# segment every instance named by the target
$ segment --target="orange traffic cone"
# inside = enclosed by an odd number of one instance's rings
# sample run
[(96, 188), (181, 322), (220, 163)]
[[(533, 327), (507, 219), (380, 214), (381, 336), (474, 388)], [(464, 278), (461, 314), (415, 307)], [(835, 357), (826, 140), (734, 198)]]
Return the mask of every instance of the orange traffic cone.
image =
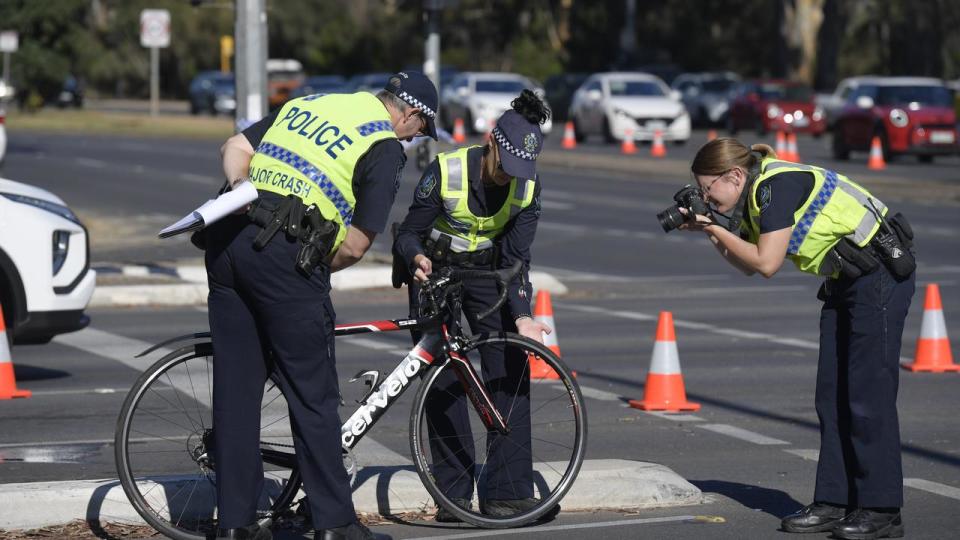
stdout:
[(917, 341), (913, 364), (903, 364), (902, 367), (910, 371), (937, 372), (955, 372), (960, 371), (960, 366), (953, 363), (952, 353), (946, 329), (938, 284), (927, 284), (925, 302), (920, 335)]
[(687, 401), (680, 366), (675, 336), (672, 313), (664, 311), (660, 313), (650, 368), (646, 378), (645, 387), (645, 395), (643, 400), (630, 400), (629, 405), (634, 408), (646, 410), (675, 412), (688, 411), (696, 411), (700, 409), (700, 404)]
[(17, 389), (11, 354), (7, 339), (5, 325), (2, 313), (2, 306), (0, 306), (0, 400), (16, 398), (29, 398), (33, 394), (30, 391)]
[(562, 141), (562, 147), (565, 149), (574, 149), (576, 146), (576, 140), (575, 136), (574, 125), (572, 121), (568, 121), (565, 125), (564, 135)]
[(717, 131), (713, 129), (712, 129), (708, 131), (707, 136), (707, 142), (712, 141), (717, 138)]
[(868, 163), (868, 168), (874, 170), (883, 170), (886, 166), (884, 158), (882, 145), (879, 136), (874, 136), (872, 140)]
[(655, 130), (654, 133), (653, 143), (652, 143), (650, 155), (657, 158), (666, 156), (666, 149), (663, 140), (662, 130)]
[(453, 134), (453, 138), (456, 143), (462, 143), (466, 141), (466, 136), (465, 132), (464, 123), (461, 118), (456, 118), (454, 124)]
[(635, 154), (637, 150), (634, 140), (634, 136), (633, 129), (629, 128), (625, 128), (624, 137), (622, 143), (621, 150), (623, 154)]
[(791, 132), (787, 134), (787, 151), (792, 162), (799, 163), (801, 159), (799, 154), (796, 134)]
[[(557, 337), (557, 329), (554, 321), (551, 297), (549, 291), (540, 289), (537, 293), (534, 310), (534, 319), (547, 325), (553, 330), (551, 334), (544, 334), (544, 344), (559, 357), (561, 355)], [(542, 360), (531, 354), (529, 355), (530, 373), (530, 379), (559, 379), (559, 375), (547, 364)]]
[(777, 155), (778, 159), (788, 161), (789, 159), (788, 151), (786, 145), (786, 139), (784, 134), (781, 130), (776, 133), (776, 142), (775, 151)]

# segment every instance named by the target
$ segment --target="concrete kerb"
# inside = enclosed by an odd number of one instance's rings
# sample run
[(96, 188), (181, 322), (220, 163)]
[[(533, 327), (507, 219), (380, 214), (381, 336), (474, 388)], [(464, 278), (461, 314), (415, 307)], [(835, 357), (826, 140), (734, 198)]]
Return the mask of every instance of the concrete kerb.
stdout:
[[(180, 266), (171, 268), (153, 267), (136, 267), (129, 266), (121, 268), (121, 274), (131, 276), (140, 276), (152, 274), (161, 274), (179, 278), (185, 282), (173, 284), (121, 285), (97, 286), (90, 303), (90, 307), (131, 306), (161, 305), (166, 306), (189, 305), (201, 305), (206, 303), (208, 292), (205, 269), (199, 266)], [(391, 267), (386, 265), (373, 264), (353, 267), (333, 274), (331, 278), (331, 285), (334, 290), (355, 290), (373, 288), (391, 287)], [(547, 290), (553, 294), (565, 294), (568, 290), (563, 284), (549, 273), (534, 270), (530, 274), (530, 279), (535, 289)]]
[[(130, 504), (117, 480), (102, 480), (9, 484), (0, 485), (0, 508), (5, 509), (0, 518), (0, 529), (14, 530), (34, 528), (65, 523), (77, 519), (132, 523), (143, 523)], [(586, 460), (575, 483), (561, 503), (564, 510), (576, 511), (605, 509), (616, 510), (700, 504), (704, 502), (703, 492), (663, 465), (635, 461), (611, 459), (612, 460)], [(434, 504), (411, 466), (375, 467), (354, 490), (353, 501), (358, 512), (390, 514), (431, 510)], [(182, 484), (183, 478), (171, 477), (167, 480), (154, 479), (165, 488), (152, 493), (178, 493), (172, 486)], [(197, 497), (194, 501), (198, 506), (187, 511), (205, 510), (211, 503), (209, 497)], [(157, 500), (160, 505), (169, 501)]]

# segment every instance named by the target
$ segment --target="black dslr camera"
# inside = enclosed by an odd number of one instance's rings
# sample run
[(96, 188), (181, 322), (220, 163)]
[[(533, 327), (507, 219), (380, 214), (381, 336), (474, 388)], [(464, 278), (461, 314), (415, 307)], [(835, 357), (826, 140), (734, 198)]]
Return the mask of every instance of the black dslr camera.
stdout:
[[(668, 232), (679, 227), (686, 221), (695, 219), (695, 214), (697, 214), (709, 216), (711, 212), (707, 202), (703, 199), (701, 189), (687, 184), (672, 197), (676, 204), (657, 214), (657, 218), (664, 232)], [(680, 212), (680, 208), (684, 208), (689, 212), (686, 216)]]

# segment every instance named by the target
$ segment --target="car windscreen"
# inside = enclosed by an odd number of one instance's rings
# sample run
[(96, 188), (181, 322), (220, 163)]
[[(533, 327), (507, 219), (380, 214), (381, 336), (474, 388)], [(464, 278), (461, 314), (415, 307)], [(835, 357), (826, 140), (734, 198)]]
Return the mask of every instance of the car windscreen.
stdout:
[(501, 93), (518, 94), (527, 87), (523, 82), (516, 80), (491, 80), (476, 80), (475, 92), (494, 93)]
[(665, 96), (663, 88), (655, 82), (651, 81), (642, 81), (618, 80), (614, 79), (609, 82), (610, 92), (611, 96)]
[(812, 90), (804, 86), (787, 86), (779, 84), (774, 84), (767, 83), (759, 85), (758, 93), (763, 99), (796, 102), (807, 102), (812, 100)]
[(913, 103), (930, 106), (953, 107), (953, 98), (952, 93), (948, 88), (936, 86), (880, 86), (878, 89), (876, 102), (881, 105), (899, 105)]

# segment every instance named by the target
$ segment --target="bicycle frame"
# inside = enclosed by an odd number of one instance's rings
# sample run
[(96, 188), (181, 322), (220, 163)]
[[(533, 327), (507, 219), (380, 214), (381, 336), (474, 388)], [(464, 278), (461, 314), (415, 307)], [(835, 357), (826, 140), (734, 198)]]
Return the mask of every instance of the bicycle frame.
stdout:
[(337, 325), (335, 331), (336, 337), (364, 333), (419, 329), (424, 331), (423, 336), (391, 373), (380, 383), (379, 372), (369, 371), (362, 374), (372, 376), (371, 390), (361, 402), (359, 407), (341, 427), (341, 442), (344, 449), (352, 449), (377, 421), (410, 386), (410, 382), (427, 368), (436, 363), (454, 362), (453, 368), (464, 389), (465, 393), (479, 414), (486, 428), (505, 434), (509, 432), (509, 427), (494, 405), (491, 397), (487, 392), (476, 371), (467, 359), (459, 353), (460, 343), (448, 331), (447, 325), (437, 323), (433, 318), (421, 319), (408, 318)]

